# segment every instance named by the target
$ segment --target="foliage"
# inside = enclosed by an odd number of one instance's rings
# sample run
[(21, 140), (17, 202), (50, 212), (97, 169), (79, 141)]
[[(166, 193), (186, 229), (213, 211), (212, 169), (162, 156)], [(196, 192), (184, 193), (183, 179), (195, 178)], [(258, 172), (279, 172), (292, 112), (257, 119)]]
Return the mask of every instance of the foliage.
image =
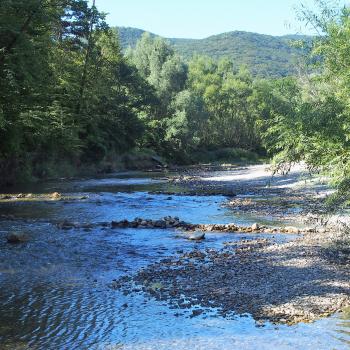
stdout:
[[(233, 63), (236, 69), (243, 65), (248, 67), (253, 76), (260, 77), (282, 77), (290, 75), (295, 75), (298, 71), (298, 64), (304, 61), (305, 57), (309, 51), (307, 45), (301, 47), (290, 43), (301, 40), (309, 44), (312, 40), (312, 37), (299, 35), (275, 36), (239, 31), (233, 31), (216, 35), (203, 39), (190, 39), (170, 38), (166, 39), (173, 47), (178, 54), (187, 62), (197, 55), (203, 56), (207, 56), (216, 60), (225, 57), (229, 58)], [(136, 28), (122, 27), (118, 27), (122, 48), (126, 49), (129, 47), (134, 48), (137, 42), (142, 36), (144, 31)], [(152, 37), (156, 37), (156, 34), (148, 34)]]
[(277, 81), (264, 86), (260, 86), (260, 104), (261, 112), (260, 123), (262, 127), (264, 143), (274, 158), (277, 169), (287, 169), (291, 163), (302, 161), (306, 163), (311, 171), (322, 171), (327, 173), (338, 190), (337, 194), (331, 198), (333, 204), (348, 203), (349, 199), (350, 141), (350, 88), (350, 59), (350, 9), (345, 7), (337, 11), (324, 2), (319, 0), (320, 9), (318, 14), (303, 10), (304, 18), (324, 35), (320, 40), (315, 41), (312, 52), (313, 56), (323, 57), (315, 63), (318, 67), (319, 75), (307, 76), (298, 79)]
[(37, 176), (46, 175), (40, 164), (70, 161), (77, 166), (82, 162), (94, 162), (103, 160), (112, 155), (130, 148), (142, 133), (143, 127), (138, 117), (139, 112), (149, 109), (144, 92), (148, 87), (136, 70), (128, 65), (120, 50), (116, 32), (105, 24), (103, 15), (99, 13), (95, 7), (89, 7), (86, 0), (3, 0), (0, 5), (0, 170), (2, 180), (13, 177), (12, 181), (25, 170)]
[(152, 148), (171, 159), (179, 161), (188, 161), (197, 149), (210, 149), (230, 147), (254, 150), (258, 147), (259, 140), (256, 134), (255, 121), (250, 110), (251, 106), (250, 100), (253, 90), (253, 79), (248, 70), (244, 68), (237, 70), (229, 59), (223, 59), (218, 62), (206, 57), (196, 57), (189, 62), (188, 67), (182, 62), (169, 43), (160, 38), (152, 37), (149, 33), (145, 33), (134, 49), (128, 51), (129, 58), (141, 75), (153, 88), (158, 101), (154, 110), (145, 120), (148, 130), (143, 146)]

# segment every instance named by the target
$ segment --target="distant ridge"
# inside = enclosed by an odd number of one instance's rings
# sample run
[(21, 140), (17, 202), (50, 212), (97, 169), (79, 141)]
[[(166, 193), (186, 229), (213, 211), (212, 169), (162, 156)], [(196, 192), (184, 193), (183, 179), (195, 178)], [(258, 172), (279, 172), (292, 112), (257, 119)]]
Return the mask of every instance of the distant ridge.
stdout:
[[(295, 47), (291, 47), (291, 42), (297, 40), (303, 40), (312, 41), (312, 36), (292, 35), (276, 36), (240, 31), (234, 31), (211, 36), (203, 39), (165, 38), (174, 46), (176, 50), (186, 61), (196, 54), (205, 55), (216, 59), (226, 56), (232, 59), (236, 67), (243, 65), (247, 65), (253, 75), (264, 77), (282, 77), (295, 74), (297, 71), (298, 62), (303, 61), (306, 51)], [(135, 46), (137, 42), (145, 31), (137, 28), (123, 27), (116, 27), (119, 32), (121, 45), (123, 49)], [(149, 33), (153, 36), (157, 36), (155, 33)]]

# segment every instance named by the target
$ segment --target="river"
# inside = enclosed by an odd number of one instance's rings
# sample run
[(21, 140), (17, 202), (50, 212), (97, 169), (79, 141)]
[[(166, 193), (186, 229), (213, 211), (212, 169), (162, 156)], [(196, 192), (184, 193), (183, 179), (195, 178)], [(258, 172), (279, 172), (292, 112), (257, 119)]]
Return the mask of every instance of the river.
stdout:
[[(337, 315), (309, 324), (286, 325), (258, 324), (247, 314), (224, 318), (213, 311), (191, 318), (191, 310), (178, 310), (169, 307), (166, 302), (157, 301), (138, 292), (125, 295), (120, 291), (110, 288), (112, 281), (124, 275), (133, 274), (141, 268), (164, 258), (195, 249), (221, 248), (225, 241), (258, 238), (253, 234), (206, 233), (206, 240), (199, 243), (189, 241), (179, 236), (175, 229), (111, 229), (108, 225), (82, 229), (60, 230), (55, 224), (64, 220), (77, 222), (100, 223), (138, 217), (156, 219), (171, 215), (192, 223), (228, 223), (251, 224), (256, 221), (272, 224), (279, 224), (270, 217), (248, 214), (239, 215), (221, 204), (228, 198), (218, 195), (204, 195), (167, 194), (174, 191), (173, 185), (164, 179), (164, 174), (129, 172), (92, 179), (54, 181), (11, 189), (16, 192), (33, 193), (33, 197), (29, 199), (4, 200), (0, 202), (0, 309), (0, 349), (158, 349), (301, 349), (350, 349), (350, 317), (345, 314)], [(9, 232), (24, 232), (28, 238), (28, 242), (17, 244), (7, 244), (6, 237)], [(55, 192), (62, 192), (62, 200), (51, 200), (36, 195)], [(273, 239), (279, 242), (283, 242), (294, 237), (276, 234)]]

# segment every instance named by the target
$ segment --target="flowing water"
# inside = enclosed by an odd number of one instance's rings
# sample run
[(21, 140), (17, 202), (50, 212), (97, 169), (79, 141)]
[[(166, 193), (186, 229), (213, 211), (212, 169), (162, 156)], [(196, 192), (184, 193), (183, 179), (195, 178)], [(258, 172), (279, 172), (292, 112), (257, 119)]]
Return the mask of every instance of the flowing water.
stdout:
[[(268, 324), (260, 328), (248, 314), (225, 319), (214, 312), (191, 318), (191, 310), (170, 309), (167, 304), (150, 299), (141, 293), (126, 295), (109, 287), (111, 282), (121, 276), (134, 273), (140, 268), (163, 258), (195, 249), (222, 248), (224, 242), (245, 239), (256, 239), (257, 235), (217, 233), (207, 233), (206, 240), (200, 243), (191, 242), (179, 237), (177, 232), (171, 229), (113, 229), (101, 226), (91, 229), (58, 230), (55, 223), (65, 220), (80, 222), (96, 223), (139, 217), (155, 219), (170, 215), (192, 223), (229, 223), (250, 224), (255, 221), (278, 225), (270, 218), (245, 215), (238, 216), (220, 205), (227, 199), (222, 196), (199, 196), (158, 194), (175, 190), (160, 176), (126, 173), (104, 178), (73, 181), (50, 182), (30, 188), (18, 188), (17, 191), (36, 193), (63, 192), (64, 200), (55, 201), (34, 197), (30, 200), (11, 200), (0, 203), (0, 214), (4, 215), (0, 223), (0, 349), (220, 349), (350, 349), (350, 317), (338, 315), (309, 324), (301, 324), (293, 326), (278, 326)], [(8, 244), (5, 238), (8, 232), (23, 232), (29, 237), (28, 242), (15, 245)], [(273, 239), (283, 242), (294, 237), (277, 235)]]

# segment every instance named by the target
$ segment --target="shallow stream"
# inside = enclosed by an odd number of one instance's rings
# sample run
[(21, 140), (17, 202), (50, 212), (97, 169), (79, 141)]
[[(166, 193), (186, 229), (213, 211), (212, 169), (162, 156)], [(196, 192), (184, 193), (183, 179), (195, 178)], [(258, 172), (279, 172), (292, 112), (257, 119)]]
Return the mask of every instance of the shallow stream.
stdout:
[[(16, 189), (16, 192), (39, 194), (57, 191), (63, 193), (63, 200), (38, 199), (34, 196), (31, 200), (9, 200), (0, 203), (0, 214), (4, 215), (0, 221), (0, 349), (191, 349), (340, 349), (350, 349), (350, 316), (338, 315), (309, 324), (300, 324), (293, 326), (259, 325), (248, 315), (241, 315), (227, 319), (210, 312), (196, 317), (191, 317), (191, 310), (170, 309), (167, 304), (150, 299), (140, 292), (125, 296), (120, 291), (109, 288), (113, 279), (136, 272), (140, 268), (163, 258), (195, 249), (222, 248), (224, 242), (245, 239), (255, 239), (263, 235), (245, 234), (207, 233), (204, 241), (200, 243), (191, 242), (180, 237), (174, 229), (113, 229), (101, 226), (91, 229), (58, 230), (55, 223), (65, 220), (77, 222), (97, 223), (138, 217), (155, 219), (170, 215), (192, 223), (236, 223), (246, 225), (255, 222), (278, 225), (272, 218), (237, 214), (222, 206), (226, 198), (221, 196), (168, 195), (175, 190), (161, 175), (142, 173), (125, 173), (97, 179), (52, 182)], [(28, 242), (15, 245), (6, 243), (7, 232), (23, 232), (29, 237)], [(275, 235), (272, 239), (281, 242), (294, 238), (286, 235)]]

